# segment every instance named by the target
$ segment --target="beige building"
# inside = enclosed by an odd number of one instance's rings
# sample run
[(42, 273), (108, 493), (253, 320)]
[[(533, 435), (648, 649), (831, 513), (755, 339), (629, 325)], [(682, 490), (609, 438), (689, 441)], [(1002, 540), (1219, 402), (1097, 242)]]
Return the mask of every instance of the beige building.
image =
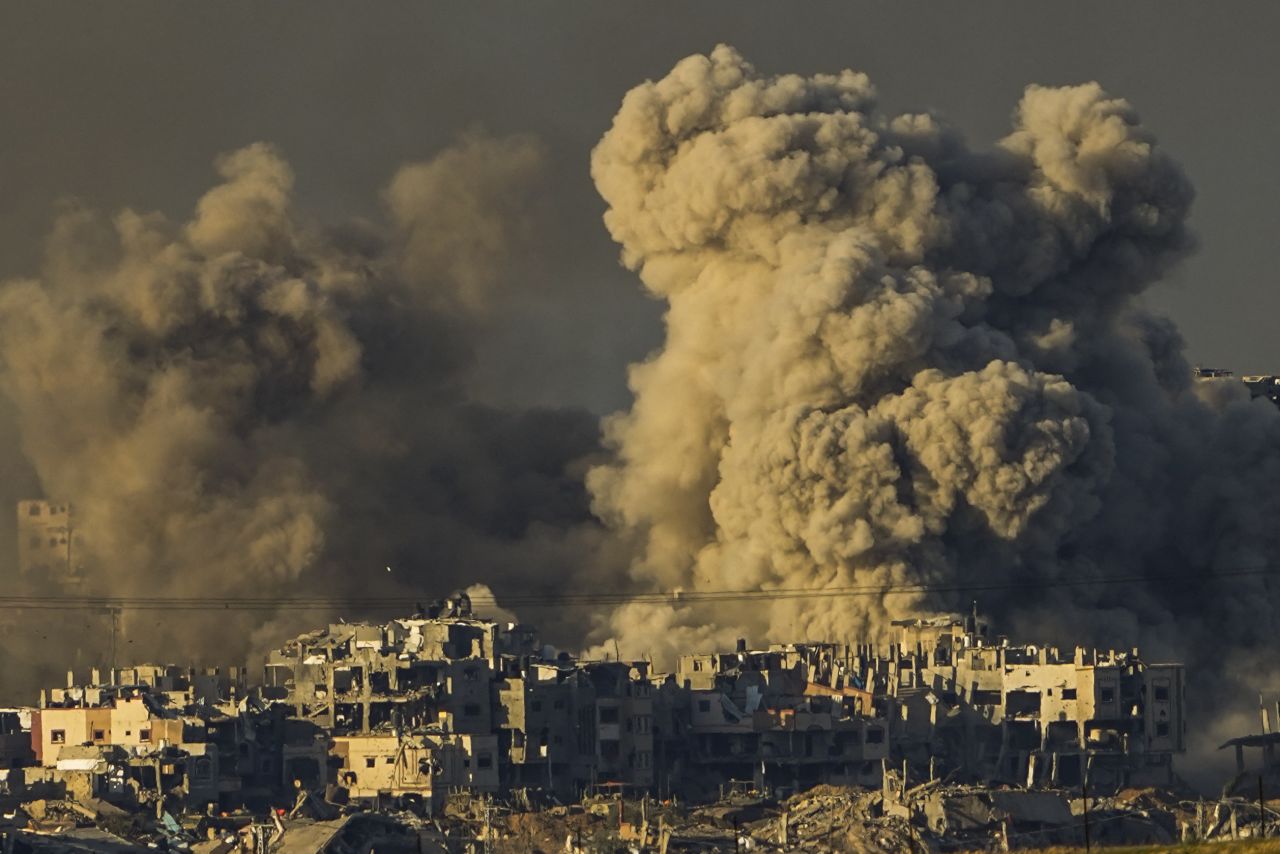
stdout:
[(392, 734), (353, 734), (333, 736), (331, 752), (338, 762), (337, 782), (348, 790), (350, 797), (357, 799), (372, 799), (382, 795), (392, 796), (417, 795), (429, 802), (432, 794), (435, 767), (432, 757), (433, 750), (419, 739), (405, 738)]
[(888, 657), (875, 662), (876, 677), (899, 706), (894, 737), (905, 753), (938, 758), (992, 779), (1025, 785), (1079, 785), (1086, 777), (1091, 785), (1115, 787), (1170, 782), (1174, 755), (1185, 751), (1184, 670), (1181, 664), (1146, 663), (1137, 652), (1077, 648), (1068, 653), (1051, 646), (1010, 644), (1005, 638), (989, 638), (975, 618), (898, 621), (899, 641)]
[(750, 780), (758, 789), (769, 790), (827, 782), (841, 784), (878, 781), (882, 761), (889, 756), (888, 721), (872, 695), (855, 676), (847, 648), (832, 644), (779, 645), (751, 652), (741, 640), (737, 652), (680, 656), (674, 681), (688, 695), (686, 742), (668, 745), (665, 752), (675, 758), (673, 772), (689, 781), (701, 781), (704, 793), (725, 780)]
[(47, 705), (31, 710), (31, 741), (36, 761), (47, 767), (55, 767), (65, 747), (121, 747), (131, 754), (146, 753), (162, 747), (186, 747), (205, 743), (207, 727), (199, 720), (170, 712), (166, 714), (157, 713), (140, 692), (125, 696), (105, 694), (94, 698), (94, 702), (72, 702), (66, 705)]
[(35, 582), (49, 582), (61, 587), (75, 588), (83, 584), (85, 576), (80, 538), (75, 526), (73, 506), (67, 503), (42, 500), (22, 500), (17, 505), (18, 561), (20, 577)]
[(433, 810), (432, 793), (447, 793), (450, 789), (463, 788), (473, 791), (493, 793), (499, 790), (498, 744), (496, 735), (440, 734), (399, 734), (388, 733), (356, 733), (332, 736), (330, 750), (336, 764), (336, 782), (347, 789), (352, 799), (367, 800), (382, 797), (418, 796)]

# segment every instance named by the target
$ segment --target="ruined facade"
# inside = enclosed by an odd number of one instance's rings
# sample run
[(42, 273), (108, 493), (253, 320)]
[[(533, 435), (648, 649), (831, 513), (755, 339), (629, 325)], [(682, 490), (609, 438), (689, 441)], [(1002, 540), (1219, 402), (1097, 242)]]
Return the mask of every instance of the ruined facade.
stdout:
[(125, 794), (137, 802), (265, 804), (313, 796), (382, 803), (390, 799), (434, 811), (453, 793), (572, 800), (587, 792), (645, 793), (699, 800), (737, 786), (781, 796), (822, 783), (905, 786), (943, 777), (1030, 787), (1090, 785), (1093, 791), (1171, 779), (1173, 756), (1184, 748), (1182, 666), (1148, 664), (1135, 652), (1061, 651), (992, 638), (975, 617), (903, 621), (896, 642), (884, 648), (824, 643), (796, 644), (681, 656), (671, 673), (655, 672), (647, 661), (581, 661), (541, 646), (531, 627), (478, 618), (464, 594), (384, 624), (339, 622), (295, 638), (268, 655), (261, 685), (250, 685), (242, 667), (202, 671), (157, 665), (121, 668), (42, 693), (39, 706), (10, 722), (29, 738), (30, 753), (13, 755), (80, 791)]
[(802, 788), (821, 782), (878, 782), (882, 763), (889, 755), (889, 703), (876, 700), (859, 675), (852, 671), (845, 646), (830, 644), (776, 646), (764, 651), (748, 651), (741, 641), (735, 653), (681, 656), (674, 677), (679, 689), (671, 699), (688, 710), (676, 718), (682, 725), (666, 745), (665, 755), (672, 757), (666, 772), (681, 781), (701, 780), (704, 786), (717, 785), (724, 780), (750, 780), (757, 789)]
[(900, 708), (894, 734), (896, 751), (918, 763), (932, 760), (935, 773), (956, 770), (971, 777), (1028, 786), (1045, 785), (1079, 786), (1086, 781), (1096, 789), (1172, 782), (1173, 756), (1185, 750), (1184, 673), (1181, 664), (1148, 664), (1136, 650), (1121, 652), (1077, 648), (1068, 654), (1052, 647), (1010, 644), (1007, 638), (989, 638), (986, 627), (972, 618), (898, 621), (900, 637), (887, 657), (861, 658), (874, 674), (874, 681)]
[(1234, 749), (1237, 776), (1225, 787), (1226, 791), (1252, 797), (1260, 788), (1264, 794), (1274, 797), (1280, 794), (1280, 700), (1275, 701), (1274, 706), (1269, 708), (1265, 698), (1260, 695), (1259, 700), (1260, 728), (1258, 732), (1233, 738), (1221, 745), (1220, 749)]

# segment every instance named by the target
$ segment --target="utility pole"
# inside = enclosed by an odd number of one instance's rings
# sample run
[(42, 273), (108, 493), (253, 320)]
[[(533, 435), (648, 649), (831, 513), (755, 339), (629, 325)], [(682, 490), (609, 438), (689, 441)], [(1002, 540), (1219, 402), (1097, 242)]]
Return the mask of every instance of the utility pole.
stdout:
[(117, 606), (109, 608), (111, 619), (111, 638), (110, 655), (111, 681), (114, 685), (116, 671), (118, 666), (117, 659), (117, 640), (120, 608)]
[(1260, 834), (1261, 838), (1266, 838), (1266, 818), (1265, 807), (1264, 784), (1263, 774), (1260, 771), (1258, 779), (1258, 793), (1260, 816)]
[(1087, 773), (1085, 778), (1082, 782), (1083, 806), (1084, 830), (1084, 837), (1086, 854), (1091, 851), (1091, 843), (1089, 817), (1089, 799), (1087, 785)]

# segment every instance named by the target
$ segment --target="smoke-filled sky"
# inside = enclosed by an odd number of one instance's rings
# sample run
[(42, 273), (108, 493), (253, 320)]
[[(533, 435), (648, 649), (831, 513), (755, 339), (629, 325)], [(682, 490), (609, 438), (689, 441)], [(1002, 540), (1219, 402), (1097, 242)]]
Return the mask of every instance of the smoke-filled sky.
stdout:
[(551, 216), (546, 248), (552, 253), (560, 298), (532, 301), (507, 322), (502, 342), (524, 357), (487, 378), (494, 394), (525, 402), (578, 403), (601, 413), (626, 403), (623, 367), (658, 341), (658, 310), (617, 266), (615, 247), (599, 221), (603, 206), (585, 169), (588, 157), (628, 88), (664, 74), (680, 58), (727, 41), (767, 72), (810, 73), (852, 66), (871, 75), (888, 110), (935, 108), (973, 139), (994, 139), (1005, 132), (1012, 106), (1028, 82), (1050, 85), (1095, 81), (1131, 100), (1195, 180), (1199, 196), (1190, 222), (1203, 244), (1197, 256), (1147, 297), (1177, 320), (1195, 360), (1253, 373), (1280, 369), (1270, 318), (1280, 307), (1266, 259), (1280, 224), (1280, 170), (1272, 166), (1280, 132), (1271, 104), (1280, 85), (1272, 40), (1280, 14), (1273, 3), (1206, 4), (1126, 3), (812, 3), (799, 10), (767, 2), (382, 4), (357, 10), (341, 3), (209, 4), (134, 3), (117, 8), (56, 2), (0, 4), (0, 277), (31, 272), (57, 198), (72, 194), (106, 211), (126, 206), (181, 216), (208, 184), (213, 156), (259, 140), (274, 143), (298, 174), (298, 207), (323, 221), (376, 212), (375, 189), (404, 161), (422, 159), (450, 143), (460, 130), (478, 125), (496, 134), (535, 133), (547, 144)]
[[(1280, 306), (1267, 281), (1279, 179), (1269, 36), (1278, 13), (1260, 4), (1221, 20), (1207, 6), (1175, 14), (1156, 4), (976, 7), (711, 5), (553, 5), (355, 10), (342, 7), (5, 7), (0, 33), (0, 431), (3, 504), (40, 493), (77, 502), (97, 590), (169, 596), (404, 593), (482, 582), (502, 591), (816, 589), (873, 583), (1040, 583), (1038, 594), (990, 593), (983, 605), (1013, 628), (1118, 645), (1136, 641), (1201, 668), (1220, 654), (1236, 663), (1215, 672), (1215, 688), (1242, 697), (1268, 679), (1251, 655), (1274, 631), (1274, 591), (1263, 582), (1161, 584), (1160, 577), (1261, 567), (1275, 555), (1280, 414), (1267, 403), (1195, 388), (1189, 366), (1198, 361), (1254, 373), (1280, 369), (1269, 317)], [(559, 638), (642, 655), (749, 634), (755, 640), (883, 638), (888, 618), (963, 602), (904, 596), (881, 600), (789, 600), (741, 610), (631, 606), (595, 613), (585, 636), (565, 614), (548, 618)], [(246, 654), (315, 617), (286, 613), (259, 627), (253, 617), (129, 620), (125, 634), (149, 654)], [(1149, 579), (1117, 589), (1071, 584), (1122, 575)]]

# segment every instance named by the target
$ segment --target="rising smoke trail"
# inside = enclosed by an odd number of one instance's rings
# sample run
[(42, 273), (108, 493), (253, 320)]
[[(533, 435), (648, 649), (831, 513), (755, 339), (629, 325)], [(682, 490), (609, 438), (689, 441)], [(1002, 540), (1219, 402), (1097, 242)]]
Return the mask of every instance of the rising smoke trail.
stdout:
[[(1202, 400), (1172, 325), (1142, 310), (1139, 295), (1192, 247), (1185, 224), (1193, 189), (1127, 104), (1092, 84), (1058, 89), (1030, 86), (1014, 114), (1014, 130), (989, 151), (976, 151), (932, 115), (881, 116), (870, 81), (863, 74), (765, 77), (729, 47), (681, 61), (665, 78), (633, 88), (592, 157), (592, 175), (608, 207), (605, 224), (650, 292), (667, 303), (664, 345), (629, 373), (635, 404), (605, 425), (614, 460), (589, 472), (595, 511), (636, 546), (630, 579), (659, 589), (722, 590), (1083, 579), (1257, 566), (1275, 560), (1280, 413), (1243, 395)], [(1263, 577), (1230, 584), (1087, 586), (985, 594), (981, 605), (1009, 626), (1072, 642), (1132, 640), (1203, 665), (1275, 635), (1276, 593)], [(968, 605), (956, 595), (758, 602), (737, 611), (630, 604), (597, 625), (597, 637), (615, 636), (626, 654), (742, 633), (758, 640), (885, 639), (888, 619)]]

